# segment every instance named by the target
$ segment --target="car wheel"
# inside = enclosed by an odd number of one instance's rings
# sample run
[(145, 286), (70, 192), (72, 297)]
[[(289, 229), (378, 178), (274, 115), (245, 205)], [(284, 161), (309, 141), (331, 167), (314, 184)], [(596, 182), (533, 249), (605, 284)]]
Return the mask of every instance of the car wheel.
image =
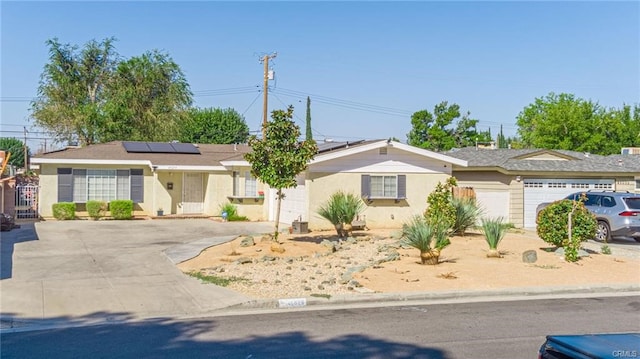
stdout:
[(611, 240), (610, 229), (608, 224), (604, 221), (598, 221), (597, 224), (597, 228), (596, 232), (595, 239), (599, 241), (608, 242)]
[(640, 237), (633, 237), (633, 238), (636, 242), (640, 242)]

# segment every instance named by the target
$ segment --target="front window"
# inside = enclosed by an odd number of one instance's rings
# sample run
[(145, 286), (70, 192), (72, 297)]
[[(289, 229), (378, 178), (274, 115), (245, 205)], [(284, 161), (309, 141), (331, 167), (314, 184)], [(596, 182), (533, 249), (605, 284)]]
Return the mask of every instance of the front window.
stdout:
[(245, 173), (245, 196), (252, 197), (258, 196), (257, 195), (257, 182), (255, 177), (250, 174), (252, 173), (248, 171), (246, 172)]
[(371, 190), (371, 197), (378, 198), (397, 198), (397, 176), (370, 176)]
[(82, 203), (93, 200), (109, 202), (115, 200), (125, 200), (130, 199), (130, 185), (129, 170), (119, 170), (89, 169), (85, 170), (81, 169), (73, 169), (73, 200), (78, 203)]

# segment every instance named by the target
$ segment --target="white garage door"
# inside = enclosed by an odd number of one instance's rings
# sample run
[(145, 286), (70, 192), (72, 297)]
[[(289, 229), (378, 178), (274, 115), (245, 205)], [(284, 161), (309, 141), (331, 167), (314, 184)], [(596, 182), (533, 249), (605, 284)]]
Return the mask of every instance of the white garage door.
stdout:
[(611, 179), (524, 179), (524, 228), (536, 228), (536, 208), (540, 203), (551, 202), (561, 199), (570, 194), (581, 191), (594, 190), (615, 190), (615, 180)]
[[(283, 192), (285, 195), (281, 205), (280, 218), (279, 222), (289, 225), (295, 220), (301, 219), (304, 221), (308, 221), (306, 193), (306, 187), (305, 189), (304, 179), (300, 178), (298, 180), (298, 186), (295, 188), (284, 189)], [(270, 212), (269, 218), (271, 221), (275, 221), (277, 207), (276, 190), (271, 189), (270, 194), (272, 199), (269, 214)]]
[(509, 221), (510, 196), (508, 191), (488, 191), (476, 190), (475, 193), (477, 203), (483, 211), (483, 217), (495, 218), (502, 217), (506, 223)]

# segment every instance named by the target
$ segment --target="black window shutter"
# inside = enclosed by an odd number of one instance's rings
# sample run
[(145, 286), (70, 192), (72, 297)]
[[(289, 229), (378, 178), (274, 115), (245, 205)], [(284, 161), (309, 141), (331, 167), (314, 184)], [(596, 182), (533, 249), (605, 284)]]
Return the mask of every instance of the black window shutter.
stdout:
[(131, 200), (135, 203), (140, 203), (144, 202), (144, 175), (142, 169), (130, 169), (130, 195)]
[(371, 194), (370, 187), (370, 175), (361, 175), (361, 196), (366, 198), (370, 197), (370, 192)]
[(57, 168), (58, 182), (58, 202), (73, 202), (73, 177), (71, 168)]
[(406, 175), (398, 175), (397, 178), (397, 198), (400, 199), (405, 199), (406, 197)]

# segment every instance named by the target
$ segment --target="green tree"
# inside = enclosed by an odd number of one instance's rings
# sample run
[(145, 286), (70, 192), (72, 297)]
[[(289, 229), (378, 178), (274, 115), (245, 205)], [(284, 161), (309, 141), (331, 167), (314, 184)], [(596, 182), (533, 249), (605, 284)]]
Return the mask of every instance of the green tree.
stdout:
[(211, 143), (218, 144), (246, 143), (249, 136), (249, 128), (244, 119), (238, 112), (230, 108), (225, 109), (215, 108), (194, 108), (189, 111), (189, 116), (180, 126), (180, 135), (179, 140), (183, 142), (207, 144)]
[(54, 134), (56, 140), (60, 142), (78, 141), (82, 145), (87, 145), (98, 142), (98, 133), (103, 124), (105, 97), (105, 87), (110, 80), (118, 60), (118, 56), (113, 46), (114, 38), (108, 38), (99, 43), (93, 40), (84, 45), (81, 51), (75, 46), (60, 43), (57, 38), (46, 41), (49, 51), (49, 62), (45, 65), (38, 88), (38, 97), (31, 104), (31, 116), (35, 124)]
[(637, 104), (632, 111), (631, 106), (625, 106), (621, 109), (606, 109), (596, 103), (578, 98), (571, 94), (562, 93), (558, 94), (551, 93), (545, 97), (535, 99), (534, 103), (526, 107), (517, 117), (518, 132), (524, 147), (571, 150), (606, 155), (620, 152), (620, 148), (626, 146), (637, 146), (640, 142), (640, 118)]
[[(408, 144), (418, 147), (436, 151), (444, 151), (456, 147), (465, 147), (475, 145), (476, 141), (483, 142), (487, 142), (491, 140), (490, 132), (478, 132), (476, 128), (478, 120), (470, 118), (469, 112), (461, 116), (460, 107), (456, 104), (449, 105), (447, 101), (443, 101), (435, 106), (433, 113), (426, 110), (422, 110), (414, 113), (411, 118), (412, 129), (407, 136), (408, 140)], [(450, 127), (455, 121), (456, 125), (453, 129)]]
[(311, 104), (310, 97), (307, 97), (307, 101), (306, 120), (306, 135), (305, 139), (308, 141), (314, 140), (313, 139), (311, 124)]
[(498, 148), (508, 148), (509, 146), (507, 139), (504, 135), (503, 132), (503, 127), (501, 124), (500, 128), (500, 132), (497, 137), (497, 144)]
[[(14, 166), (18, 168), (24, 168), (24, 143), (16, 138), (2, 137), (4, 138), (0, 138), (0, 150), (11, 153), (9, 159), (8, 164)], [(27, 155), (30, 156), (30, 150), (27, 146)]]
[(317, 151), (317, 147), (314, 141), (298, 141), (301, 134), (300, 128), (292, 121), (293, 113), (293, 107), (289, 106), (287, 110), (273, 110), (272, 115), (273, 121), (266, 122), (265, 137), (260, 139), (253, 135), (249, 138), (249, 145), (253, 148), (250, 153), (245, 154), (244, 158), (252, 165), (251, 173), (262, 182), (277, 190), (277, 208), (276, 213), (274, 239), (277, 240), (279, 224), (281, 204), (283, 196), (282, 189), (287, 188), (293, 188), (297, 187), (296, 176), (307, 168), (309, 162), (314, 156)]
[(176, 140), (180, 132), (180, 127), (187, 117), (187, 111), (192, 102), (192, 95), (187, 81), (179, 66), (171, 58), (168, 54), (153, 50), (119, 63), (111, 81), (108, 91), (109, 101), (106, 108), (108, 115), (108, 121), (103, 128), (102, 141), (121, 140), (158, 141)]

